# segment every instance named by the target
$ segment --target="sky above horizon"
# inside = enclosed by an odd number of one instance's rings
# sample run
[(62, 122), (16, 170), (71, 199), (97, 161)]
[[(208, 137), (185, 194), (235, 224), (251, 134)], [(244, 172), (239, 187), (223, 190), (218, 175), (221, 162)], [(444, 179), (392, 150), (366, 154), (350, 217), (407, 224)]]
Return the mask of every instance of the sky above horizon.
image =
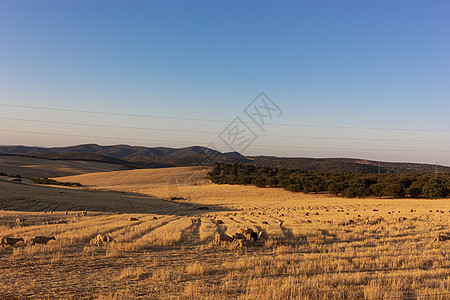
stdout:
[(344, 157), (388, 161), (406, 161), (450, 165), (450, 17), (450, 1), (324, 1), (105, 1), (10, 1), (0, 0), (0, 145), (65, 146), (85, 143), (180, 147), (196, 145), (209, 146), (223, 152), (238, 151), (246, 155), (269, 155), (297, 157)]

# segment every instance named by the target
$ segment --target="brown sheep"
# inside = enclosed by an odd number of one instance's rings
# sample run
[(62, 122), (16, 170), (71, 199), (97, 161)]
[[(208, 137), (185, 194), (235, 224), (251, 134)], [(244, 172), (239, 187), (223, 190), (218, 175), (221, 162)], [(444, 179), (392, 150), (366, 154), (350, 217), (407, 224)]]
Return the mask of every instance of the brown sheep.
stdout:
[(129, 221), (139, 221), (139, 219), (137, 218), (131, 217), (130, 216)]
[(225, 223), (221, 220), (216, 220), (216, 222), (214, 223), (219, 224), (223, 224)]
[(21, 224), (25, 222), (26, 218), (24, 217), (22, 218), (16, 218), (15, 222), (19, 224)]
[(215, 235), (213, 242), (213, 244), (218, 245), (219, 245), (224, 242), (227, 243), (232, 242), (233, 240), (233, 238), (225, 234), (219, 234), (219, 233)]
[(200, 220), (199, 218), (191, 218), (190, 220), (192, 224), (195, 224), (201, 221)]
[(250, 236), (250, 240), (254, 240), (252, 241), (257, 242), (258, 236), (259, 235), (255, 232), (251, 232)]
[(5, 248), (5, 246), (9, 246), (14, 247), (14, 245), (20, 241), (24, 241), (25, 240), (21, 237), (19, 238), (3, 237), (0, 241), (0, 246), (1, 244), (2, 248)]
[(236, 233), (233, 235), (233, 239), (236, 240), (241, 239), (245, 240), (246, 239), (245, 235), (244, 235), (241, 233)]
[(95, 243), (99, 246), (103, 244), (106, 244), (111, 243), (116, 241), (112, 238), (112, 237), (108, 235), (98, 234), (95, 239)]
[(254, 230), (250, 228), (246, 228), (248, 229), (242, 229), (241, 232), (246, 238), (248, 240), (254, 240), (256, 242), (258, 236), (256, 232), (254, 232)]
[(51, 240), (55, 240), (57, 239), (53, 236), (36, 236), (32, 238), (31, 239), (31, 244), (32, 246), (36, 244), (45, 244), (45, 245)]
[(250, 246), (254, 246), (255, 244), (255, 242), (250, 240), (240, 239), (233, 241), (233, 243), (231, 245), (232, 249), (241, 250)]

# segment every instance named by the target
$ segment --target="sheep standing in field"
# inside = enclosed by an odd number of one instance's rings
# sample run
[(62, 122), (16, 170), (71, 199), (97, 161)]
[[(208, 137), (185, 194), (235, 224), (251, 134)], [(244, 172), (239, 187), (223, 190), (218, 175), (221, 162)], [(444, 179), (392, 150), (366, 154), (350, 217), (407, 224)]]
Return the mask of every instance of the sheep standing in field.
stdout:
[(19, 241), (23, 241), (25, 240), (21, 237), (19, 238), (3, 237), (0, 241), (0, 246), (1, 244), (2, 248), (5, 248), (5, 246), (11, 246), (13, 248), (15, 244), (19, 242)]
[(27, 218), (24, 217), (20, 218), (16, 218), (15, 222), (16, 222), (17, 225), (23, 225), (26, 219)]
[(241, 233), (235, 233), (233, 236), (233, 238), (234, 240), (243, 239), (245, 240), (246, 239), (245, 235), (244, 235)]
[(219, 245), (223, 243), (229, 243), (233, 241), (233, 238), (225, 234), (219, 234), (219, 233), (215, 235), (213, 242), (214, 245)]
[(95, 242), (97, 246), (103, 245), (104, 244), (108, 244), (116, 241), (112, 238), (112, 237), (108, 235), (98, 234), (95, 239)]
[(57, 239), (53, 236), (36, 236), (32, 238), (31, 239), (31, 246), (32, 246), (36, 244), (45, 244), (45, 245), (51, 240), (55, 240)]
[(250, 240), (252, 240), (256, 243), (258, 238), (258, 234), (255, 232), (251, 232), (250, 236)]
[(234, 249), (238, 250), (242, 250), (250, 246), (254, 246), (255, 244), (255, 242), (250, 240), (242, 239), (237, 239), (236, 241), (235, 239), (231, 245), (231, 248)]
[(196, 224), (200, 222), (200, 218), (191, 218), (190, 220), (192, 224)]

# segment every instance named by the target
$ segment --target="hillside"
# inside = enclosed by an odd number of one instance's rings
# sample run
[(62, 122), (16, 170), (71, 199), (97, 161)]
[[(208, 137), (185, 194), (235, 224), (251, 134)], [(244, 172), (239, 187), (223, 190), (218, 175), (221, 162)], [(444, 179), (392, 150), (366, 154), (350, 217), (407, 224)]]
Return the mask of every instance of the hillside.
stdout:
[[(406, 163), (388, 162), (374, 161), (358, 159), (346, 158), (293, 158), (262, 156), (255, 156), (253, 157), (245, 157), (251, 161), (251, 164), (258, 166), (292, 169), (297, 169), (303, 171), (339, 172), (343, 172), (388, 173), (426, 173), (435, 172), (436, 166), (431, 164)], [(437, 167), (439, 172), (450, 173), (450, 167), (438, 165)]]
[(182, 186), (203, 185), (209, 183), (207, 174), (211, 168), (198, 166), (196, 167), (178, 167), (170, 168), (129, 170), (108, 172), (92, 173), (73, 176), (59, 177), (54, 179), (64, 182), (74, 182), (81, 183), (84, 187), (126, 191), (133, 191), (156, 187), (163, 187), (168, 189), (172, 186)]
[[(148, 147), (124, 145), (101, 146), (94, 144), (86, 144), (77, 146), (48, 148), (38, 147), (16, 146), (0, 146), (0, 154), (7, 155), (20, 155), (58, 160), (80, 160), (102, 162), (121, 165), (130, 168), (158, 168), (192, 166), (209, 166), (215, 162), (249, 164), (253, 164), (257, 166), (272, 167), (290, 169), (296, 169), (304, 171), (343, 172), (390, 173), (429, 173), (435, 171), (436, 166), (431, 164), (385, 162), (348, 158), (314, 158), (292, 157), (256, 156), (243, 156), (237, 152), (221, 153), (215, 150), (199, 146), (194, 146), (182, 148), (154, 147)], [(450, 173), (450, 166), (437, 166), (439, 172)]]
[(53, 160), (40, 158), (19, 156), (10, 156), (0, 155), (0, 171), (9, 175), (15, 175), (19, 174), (23, 177), (31, 178), (44, 177), (54, 177), (74, 175), (96, 172), (106, 172), (130, 169), (122, 165), (92, 161), (71, 161)]

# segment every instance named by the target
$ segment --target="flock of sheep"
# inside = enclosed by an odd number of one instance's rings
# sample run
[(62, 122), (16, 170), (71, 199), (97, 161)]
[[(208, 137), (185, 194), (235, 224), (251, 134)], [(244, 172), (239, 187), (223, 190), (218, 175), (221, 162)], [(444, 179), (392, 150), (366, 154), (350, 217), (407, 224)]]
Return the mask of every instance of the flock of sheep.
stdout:
[[(0, 241), (0, 245), (1, 245), (3, 249), (7, 246), (9, 246), (13, 248), (18, 242), (24, 242), (24, 239), (21, 237), (17, 238), (9, 237), (2, 237)], [(31, 238), (31, 246), (35, 245), (36, 244), (45, 244), (45, 245), (51, 240), (55, 240), (57, 239), (53, 236), (35, 236)]]
[(223, 233), (219, 233), (215, 235), (213, 242), (214, 245), (221, 245), (226, 244), (230, 245), (232, 249), (243, 249), (248, 247), (257, 245), (258, 242), (264, 242), (267, 238), (267, 234), (263, 231), (255, 232), (250, 228), (245, 229), (241, 229), (240, 232), (237, 232), (232, 236)]
[[(0, 244), (3, 249), (7, 246), (14, 248), (15, 245), (20, 242), (25, 242), (25, 240), (21, 237), (17, 238), (11, 237), (2, 237), (0, 241)], [(94, 240), (96, 245), (99, 246), (115, 242), (115, 241), (111, 236), (102, 234), (98, 234)], [(31, 246), (38, 244), (42, 244), (46, 245), (50, 240), (55, 240), (57, 239), (53, 236), (35, 236), (31, 238)]]

